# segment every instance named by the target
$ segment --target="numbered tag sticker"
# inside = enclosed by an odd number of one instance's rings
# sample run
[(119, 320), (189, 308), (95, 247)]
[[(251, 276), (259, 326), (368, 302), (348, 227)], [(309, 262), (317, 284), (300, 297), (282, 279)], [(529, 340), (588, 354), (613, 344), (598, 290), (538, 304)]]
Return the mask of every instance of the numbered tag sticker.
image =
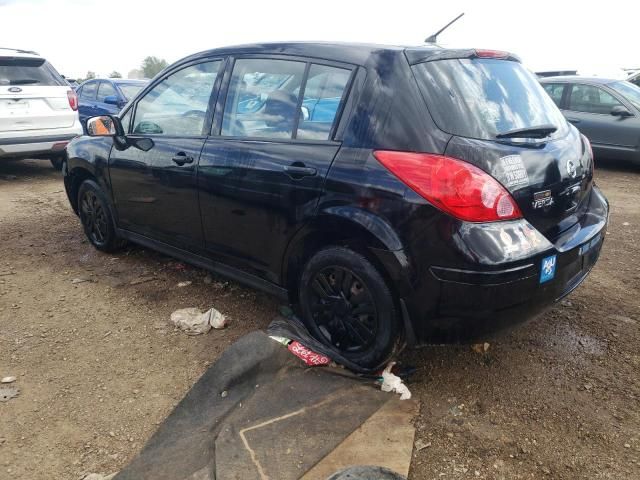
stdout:
[(556, 255), (552, 255), (543, 259), (541, 266), (540, 283), (544, 283), (553, 279), (555, 275), (556, 267), (557, 260)]

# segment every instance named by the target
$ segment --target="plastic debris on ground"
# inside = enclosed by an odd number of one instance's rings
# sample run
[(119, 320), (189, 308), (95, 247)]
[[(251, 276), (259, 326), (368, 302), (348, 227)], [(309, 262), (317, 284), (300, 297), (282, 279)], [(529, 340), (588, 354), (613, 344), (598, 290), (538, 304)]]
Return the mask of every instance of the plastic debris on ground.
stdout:
[(14, 376), (5, 376), (7, 377), (3, 377), (0, 381), (0, 383), (5, 384), (12, 383), (16, 381), (16, 377)]
[(271, 335), (270, 338), (275, 341), (285, 346), (293, 354), (302, 360), (307, 366), (321, 366), (330, 364), (331, 360), (328, 356), (320, 354), (306, 347), (298, 341), (284, 337), (275, 335)]
[(82, 480), (111, 480), (115, 477), (116, 473), (111, 473), (113, 474), (106, 475), (95, 473), (90, 473), (83, 477), (82, 476)]
[(208, 332), (212, 327), (216, 329), (224, 328), (227, 324), (226, 317), (214, 308), (212, 308), (203, 313), (198, 308), (185, 308), (174, 311), (171, 315), (171, 323), (188, 335), (199, 335)]
[(408, 388), (403, 382), (401, 378), (391, 372), (396, 362), (391, 362), (387, 366), (382, 373), (382, 383), (381, 390), (385, 392), (394, 392), (400, 394), (400, 400), (407, 400), (411, 398), (411, 393)]
[(213, 307), (202, 314), (202, 317), (215, 329), (224, 329), (227, 325), (227, 320), (225, 316), (220, 312)]
[[(347, 358), (334, 351), (313, 337), (302, 322), (287, 308), (281, 308), (281, 313), (291, 313), (291, 316), (286, 317), (282, 316), (276, 317), (269, 326), (266, 333), (273, 339), (282, 343), (281, 339), (288, 339), (292, 341), (297, 341), (307, 349), (315, 353), (328, 358), (332, 361), (347, 368), (355, 373), (371, 375), (380, 370), (381, 366), (370, 368), (364, 367), (353, 362)], [(283, 343), (288, 346), (290, 343)]]
[(326, 480), (406, 480), (406, 477), (383, 467), (373, 466), (353, 466), (335, 473)]
[(285, 337), (277, 336), (273, 335), (275, 336), (270, 336), (270, 338), (281, 344), (285, 346), (288, 346), (290, 342), (291, 344), (291, 339)]
[(317, 366), (328, 365), (331, 361), (331, 359), (325, 355), (319, 354), (309, 349), (297, 341), (292, 341), (287, 347), (289, 351), (295, 355), (303, 361), (306, 365), (311, 366)]
[(483, 343), (479, 343), (473, 344), (471, 348), (474, 352), (482, 354), (488, 352), (490, 345), (487, 341)]
[(18, 388), (12, 386), (10, 387), (0, 387), (0, 402), (5, 402), (10, 400), (18, 396), (20, 392)]

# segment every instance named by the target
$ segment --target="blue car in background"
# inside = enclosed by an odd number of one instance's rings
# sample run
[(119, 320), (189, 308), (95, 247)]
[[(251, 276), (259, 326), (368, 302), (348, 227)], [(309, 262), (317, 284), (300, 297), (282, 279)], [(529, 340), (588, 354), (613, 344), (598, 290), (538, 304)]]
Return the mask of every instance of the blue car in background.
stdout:
[(84, 131), (86, 134), (86, 122), (88, 118), (95, 116), (102, 115), (117, 114), (126, 105), (130, 98), (134, 97), (148, 82), (148, 80), (118, 79), (93, 79), (85, 82), (76, 89), (79, 103), (78, 111), (80, 119)]

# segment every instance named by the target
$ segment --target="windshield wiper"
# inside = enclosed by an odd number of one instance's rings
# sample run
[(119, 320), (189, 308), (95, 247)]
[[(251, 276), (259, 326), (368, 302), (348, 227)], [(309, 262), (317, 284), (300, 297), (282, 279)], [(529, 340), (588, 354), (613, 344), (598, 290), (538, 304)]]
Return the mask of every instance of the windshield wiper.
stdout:
[(18, 80), (12, 80), (10, 81), (10, 85), (24, 85), (31, 84), (40, 83), (40, 80), (34, 79), (20, 79)]
[(511, 138), (543, 138), (547, 137), (556, 131), (557, 131), (557, 127), (549, 124), (542, 125), (531, 127), (515, 129), (505, 132), (497, 134), (496, 139)]

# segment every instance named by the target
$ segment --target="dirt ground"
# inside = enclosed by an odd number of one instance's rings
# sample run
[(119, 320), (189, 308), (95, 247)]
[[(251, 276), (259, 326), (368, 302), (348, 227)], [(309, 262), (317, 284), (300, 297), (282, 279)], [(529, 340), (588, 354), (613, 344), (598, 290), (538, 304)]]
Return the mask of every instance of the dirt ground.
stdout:
[[(44, 161), (0, 162), (0, 376), (15, 375), (19, 396), (0, 403), (0, 479), (80, 479), (88, 472), (110, 473), (121, 469), (138, 451), (183, 395), (227, 345), (251, 330), (266, 327), (280, 306), (273, 298), (141, 248), (131, 247), (115, 255), (100, 254), (85, 240), (78, 221), (68, 206), (60, 175)], [(536, 321), (492, 340), (487, 353), (476, 353), (467, 346), (426, 347), (403, 354), (402, 360), (419, 368), (408, 385), (421, 404), (410, 479), (469, 478), (640, 479), (640, 252), (640, 170), (610, 163), (599, 168), (596, 178), (612, 204), (611, 224), (600, 261), (586, 282), (563, 302)], [(192, 307), (216, 307), (230, 318), (229, 328), (193, 338), (175, 331), (166, 322), (174, 309)], [(187, 287), (177, 287), (182, 281), (192, 281)]]

